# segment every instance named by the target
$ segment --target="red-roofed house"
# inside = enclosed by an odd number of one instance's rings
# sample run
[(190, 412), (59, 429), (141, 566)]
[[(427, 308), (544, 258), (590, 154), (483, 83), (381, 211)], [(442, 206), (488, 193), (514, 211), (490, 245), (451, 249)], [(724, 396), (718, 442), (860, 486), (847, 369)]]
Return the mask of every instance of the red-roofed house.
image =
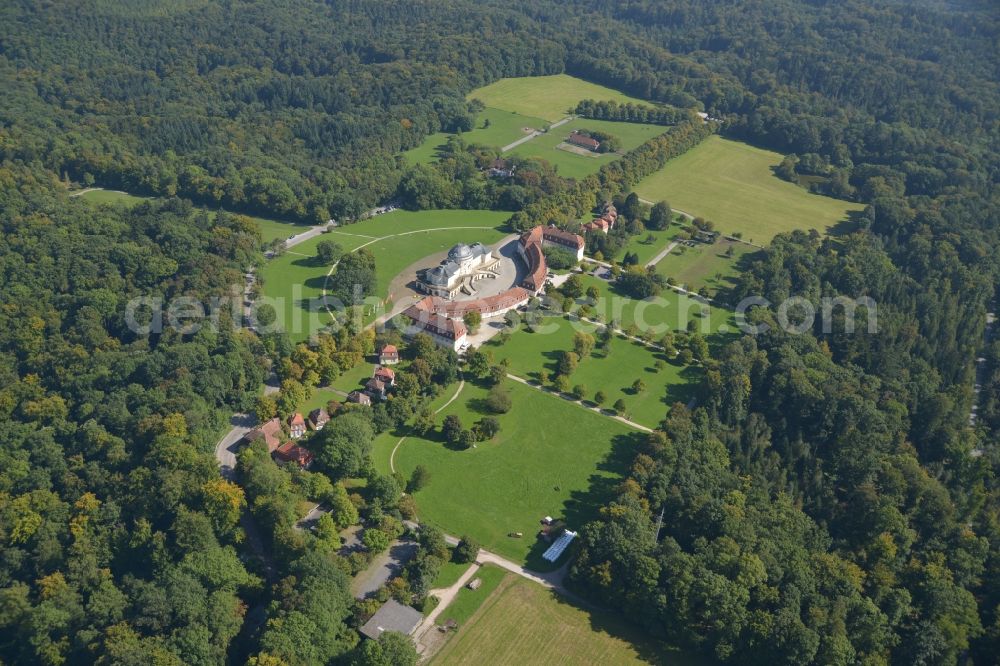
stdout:
[(301, 413), (296, 412), (290, 417), (289, 422), (290, 436), (294, 439), (302, 438), (306, 431), (306, 425), (305, 420)]
[(396, 346), (387, 343), (382, 349), (379, 355), (379, 361), (382, 366), (398, 364), (400, 359), (399, 356), (399, 352)]
[(247, 433), (244, 437), (246, 441), (251, 442), (259, 440), (263, 440), (266, 444), (269, 452), (275, 451), (280, 444), (281, 430), (281, 420), (275, 417), (260, 425)]
[(313, 453), (303, 447), (291, 442), (286, 442), (276, 449), (273, 456), (281, 462), (298, 464), (300, 468), (306, 468), (310, 466), (314, 458)]

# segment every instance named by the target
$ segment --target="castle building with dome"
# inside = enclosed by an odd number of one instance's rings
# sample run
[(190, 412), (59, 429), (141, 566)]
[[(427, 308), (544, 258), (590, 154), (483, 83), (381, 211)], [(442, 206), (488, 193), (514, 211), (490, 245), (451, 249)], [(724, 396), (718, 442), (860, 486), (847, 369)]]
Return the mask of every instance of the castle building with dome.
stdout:
[(438, 266), (420, 271), (417, 276), (417, 287), (422, 292), (430, 295), (452, 300), (462, 294), (473, 296), (476, 292), (471, 283), (484, 278), (495, 279), (500, 271), (500, 260), (486, 247), (480, 243), (469, 245), (460, 242), (450, 249), (446, 258)]

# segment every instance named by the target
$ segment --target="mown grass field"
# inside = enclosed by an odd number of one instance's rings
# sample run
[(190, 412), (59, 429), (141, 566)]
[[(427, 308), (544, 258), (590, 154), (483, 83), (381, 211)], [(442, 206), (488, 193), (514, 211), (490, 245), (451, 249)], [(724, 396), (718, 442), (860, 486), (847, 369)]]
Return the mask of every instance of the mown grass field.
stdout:
[(128, 206), (133, 206), (145, 201), (149, 201), (153, 197), (144, 197), (133, 195), (119, 191), (99, 189), (95, 189), (78, 195), (79, 199), (96, 205), (105, 204), (113, 204), (122, 203)]
[[(668, 228), (662, 230), (644, 231), (631, 237), (626, 245), (615, 258), (620, 260), (626, 253), (635, 253), (638, 257), (640, 265), (644, 265), (666, 248), (673, 239), (683, 231), (682, 226), (672, 223)], [(648, 243), (646, 238), (651, 234), (654, 239), (652, 243)]]
[[(301, 341), (331, 321), (321, 304), (323, 287), (330, 267), (316, 258), (316, 246), (323, 240), (334, 240), (348, 252), (365, 245), (374, 255), (376, 263), (376, 295), (381, 299), (386, 298), (389, 284), (402, 270), (426, 256), (449, 249), (454, 243), (479, 241), (488, 244), (499, 241), (506, 233), (499, 228), (510, 214), (504, 212), (459, 210), (432, 210), (416, 212), (395, 211), (323, 234), (293, 247), (283, 255), (268, 262), (261, 272), (264, 296), (272, 300), (279, 318), (292, 340)], [(366, 320), (371, 320), (375, 314), (369, 311)]]
[(470, 563), (460, 563), (447, 561), (442, 564), (437, 576), (431, 586), (431, 589), (438, 589), (450, 587), (472, 566)]
[(480, 99), (486, 106), (544, 119), (553, 122), (569, 115), (579, 102), (586, 99), (641, 103), (650, 104), (612, 89), (564, 74), (550, 76), (505, 78), (470, 92), (466, 97)]
[[(445, 624), (450, 620), (454, 620), (461, 628), (492, 595), (499, 586), (515, 576), (504, 569), (496, 566), (487, 564), (479, 568), (470, 581), (476, 578), (481, 578), (482, 582), (479, 588), (475, 590), (471, 590), (464, 586), (459, 591), (457, 595), (437, 619), (437, 624), (441, 625)], [(453, 583), (470, 565), (461, 565), (460, 573), (450, 582)], [(456, 565), (445, 564), (447, 567)]]
[[(591, 356), (582, 360), (569, 379), (570, 388), (580, 383), (586, 388), (586, 400), (592, 400), (597, 391), (603, 391), (607, 397), (602, 407), (609, 408), (620, 399), (625, 403), (624, 417), (654, 429), (665, 417), (671, 405), (679, 402), (685, 404), (693, 397), (695, 384), (701, 375), (701, 368), (680, 366), (676, 361), (642, 345), (616, 336), (611, 342), (609, 351), (595, 349)], [(538, 380), (542, 370), (555, 377), (562, 351), (573, 351), (573, 335), (579, 330), (595, 334), (595, 326), (554, 317), (545, 320), (543, 330), (536, 332), (525, 330), (515, 333), (506, 343), (492, 342), (483, 348), (492, 351), (496, 360), (509, 359), (511, 373), (529, 380)], [(647, 387), (641, 392), (632, 391), (632, 384), (640, 378)], [(664, 361), (663, 370), (656, 370), (656, 360)]]
[(584, 287), (597, 286), (600, 296), (593, 310), (601, 320), (609, 322), (617, 320), (623, 329), (635, 324), (641, 334), (649, 329), (659, 338), (668, 329), (677, 331), (686, 330), (691, 320), (696, 322), (696, 331), (708, 338), (711, 344), (714, 337), (730, 333), (736, 330), (733, 313), (721, 307), (712, 307), (699, 301), (669, 289), (664, 289), (658, 296), (643, 300), (636, 300), (618, 293), (614, 288), (613, 284), (589, 275), (581, 275)]
[[(495, 108), (487, 108), (476, 118), (476, 127), (472, 130), (461, 134), (462, 139), (470, 144), (480, 144), (490, 146), (503, 147), (525, 136), (524, 128), (542, 129), (549, 123), (545, 120)], [(405, 152), (404, 156), (409, 164), (428, 163), (438, 159), (440, 150), (453, 134), (442, 132), (430, 135), (417, 147)], [(484, 126), (489, 120), (489, 128)]]
[(579, 154), (558, 148), (574, 130), (597, 130), (610, 133), (620, 139), (622, 153), (633, 149), (648, 140), (663, 133), (667, 128), (655, 125), (585, 119), (580, 118), (569, 122), (514, 148), (509, 154), (524, 157), (536, 157), (546, 160), (555, 166), (560, 175), (579, 179), (596, 172), (603, 165), (621, 157), (616, 153), (597, 153)]
[(849, 211), (860, 211), (864, 206), (810, 193), (797, 185), (781, 180), (770, 169), (782, 162), (781, 154), (712, 135), (690, 151), (668, 162), (663, 169), (641, 181), (634, 189), (642, 198), (653, 201), (666, 200), (676, 208), (713, 221), (718, 229), (728, 234), (742, 232), (743, 238), (764, 246), (777, 234), (797, 229), (815, 229), (824, 231), (847, 218)]
[[(262, 284), (262, 299), (258, 302), (270, 304), (275, 308), (277, 320), (293, 341), (303, 341), (313, 332), (330, 322), (330, 317), (323, 308), (321, 301), (323, 284), (329, 267), (316, 257), (316, 246), (322, 240), (332, 238), (327, 233), (313, 238), (296, 246), (282, 255), (267, 262), (258, 274)], [(334, 239), (346, 250), (351, 250), (370, 240), (359, 236), (339, 236)]]
[[(547, 545), (535, 538), (541, 518), (547, 515), (563, 517), (574, 530), (593, 518), (598, 507), (608, 500), (632, 459), (637, 439), (646, 436), (630, 427), (538, 390), (510, 380), (506, 382), (514, 405), (508, 413), (497, 416), (502, 430), (494, 439), (467, 450), (450, 449), (440, 438), (439, 428), (428, 437), (409, 437), (395, 454), (396, 469), (407, 479), (418, 464), (428, 467), (431, 477), (428, 485), (414, 494), (420, 521), (434, 524), (453, 535), (471, 534), (488, 549), (541, 570), (553, 568), (540, 558)], [(437, 416), (438, 427), (447, 415), (456, 414), (466, 428), (487, 414), (483, 403), (489, 389), (468, 381), (460, 397)], [(508, 537), (511, 532), (523, 532), (523, 538)]]
[[(389, 475), (392, 471), (390, 464), (390, 459), (392, 451), (399, 442), (401, 438), (408, 437), (411, 433), (408, 425), (401, 428), (388, 431), (377, 435), (373, 443), (372, 452), (372, 459), (374, 467), (379, 473)], [(427, 407), (433, 411), (446, 404), (458, 389), (458, 382), (444, 388), (442, 392), (431, 400)]]
[(585, 610), (530, 581), (508, 574), (494, 592), (432, 659), (433, 666), (482, 665), (485, 654), (489, 656), (489, 664), (497, 666), (548, 666), (552, 664), (660, 664), (664, 666), (693, 666), (707, 663), (700, 659), (655, 642), (609, 613)]
[[(745, 244), (724, 239), (711, 245), (698, 244), (694, 247), (679, 245), (668, 255), (656, 264), (656, 271), (664, 276), (671, 277), (680, 285), (690, 290), (698, 290), (705, 285), (713, 292), (733, 287), (740, 272), (740, 263), (744, 256), (755, 254), (756, 249)], [(726, 255), (731, 248), (732, 256)]]

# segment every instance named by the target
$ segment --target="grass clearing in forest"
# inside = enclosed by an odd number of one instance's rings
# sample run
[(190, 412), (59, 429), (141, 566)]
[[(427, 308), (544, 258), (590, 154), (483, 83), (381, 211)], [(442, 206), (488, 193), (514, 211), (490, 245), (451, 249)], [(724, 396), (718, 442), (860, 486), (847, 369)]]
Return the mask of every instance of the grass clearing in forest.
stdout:
[[(637, 147), (646, 141), (667, 131), (667, 126), (577, 118), (514, 148), (509, 154), (521, 157), (533, 157), (543, 159), (554, 165), (561, 176), (581, 179), (597, 171), (605, 164), (619, 159), (622, 154)], [(574, 130), (589, 130), (606, 132), (618, 138), (621, 143), (620, 153), (595, 153), (582, 148), (580, 153), (568, 151), (560, 147)]]
[[(246, 217), (255, 222), (260, 230), (262, 241), (265, 245), (276, 239), (285, 239), (308, 229), (309, 225), (258, 217), (239, 213), (242, 217)], [(157, 197), (138, 196), (115, 190), (95, 189), (78, 195), (80, 199), (96, 205), (122, 203), (130, 207), (146, 201), (154, 201)], [(214, 216), (215, 210), (208, 210), (209, 215)]]
[(526, 116), (514, 112), (493, 108), (486, 108), (476, 117), (476, 127), (472, 130), (459, 134), (440, 132), (430, 135), (417, 147), (405, 152), (404, 156), (409, 164), (426, 164), (437, 160), (440, 151), (451, 136), (459, 136), (468, 144), (479, 144), (488, 146), (503, 147), (528, 135), (525, 129), (540, 130), (549, 124), (541, 118)]
[(650, 103), (629, 96), (619, 91), (565, 74), (547, 76), (504, 78), (470, 92), (466, 98), (481, 100), (486, 106), (518, 113), (526, 116), (542, 118), (551, 122), (557, 121), (571, 114), (581, 100), (588, 99), (646, 104)]
[(743, 238), (764, 246), (777, 234), (798, 229), (816, 229), (823, 232), (840, 222), (848, 219), (848, 212), (863, 210), (863, 205), (810, 193), (801, 187), (778, 178), (771, 170), (783, 160), (781, 154), (713, 135), (682, 155), (669, 161), (664, 168), (641, 181), (634, 189), (639, 196), (650, 201), (667, 200), (673, 207), (714, 222), (718, 230), (728, 234), (741, 232)]

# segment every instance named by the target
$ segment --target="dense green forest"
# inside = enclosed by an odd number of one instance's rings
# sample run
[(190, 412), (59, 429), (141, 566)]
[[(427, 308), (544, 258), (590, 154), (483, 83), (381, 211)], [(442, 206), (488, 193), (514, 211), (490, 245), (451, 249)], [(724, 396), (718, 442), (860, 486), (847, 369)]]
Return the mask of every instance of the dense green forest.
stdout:
[[(195, 333), (138, 336), (125, 325), (125, 303), (134, 296), (223, 296), (260, 257), (260, 237), (246, 217), (205, 215), (186, 201), (298, 220), (349, 218), (396, 195), (413, 207), (477, 205), (511, 210), (515, 228), (582, 215), (714, 131), (780, 151), (809, 173), (822, 173), (828, 193), (869, 204), (863, 216), (836, 238), (800, 233), (778, 237), (741, 278), (733, 296), (871, 296), (878, 304), (878, 331), (846, 333), (842, 319), (795, 336), (778, 330), (734, 341), (709, 363), (697, 410), (675, 409), (636, 457), (618, 498), (583, 534), (570, 579), (579, 593), (619, 609), (653, 635), (733, 663), (915, 664), (993, 662), (1000, 639), (1000, 350), (982, 348), (986, 311), (995, 310), (1000, 268), (998, 14), (991, 1), (580, 1), (295, 2), (15, 1), (0, 5), (0, 486), (0, 659), (14, 663), (219, 663), (258, 654), (257, 664), (386, 663), (378, 649), (357, 650), (355, 627), (366, 615), (346, 594), (346, 577), (364, 563), (335, 556), (333, 523), (308, 538), (291, 529), (298, 501), (320, 497), (340, 507), (336, 527), (365, 518), (391, 537), (408, 511), (397, 480), (370, 473), (368, 445), (373, 434), (418, 414), (435, 387), (454, 380), (457, 360), (421, 342), (412, 351), (419, 376), (396, 411), (346, 418), (324, 435), (315, 473), (290, 474), (251, 446), (239, 460), (239, 485), (221, 480), (211, 450), (234, 410), (280, 415), (322, 375), (346, 368), (375, 341), (348, 330), (311, 348), (241, 330), (227, 316)], [(542, 161), (526, 164), (520, 181), (501, 187), (485, 184), (477, 168), (492, 156), (458, 141), (434, 167), (409, 167), (399, 154), (435, 131), (468, 129), (475, 115), (464, 94), (497, 78), (563, 72), (718, 119), (708, 124), (671, 113), (663, 134), (580, 182), (562, 180)], [(65, 195), (67, 181), (165, 196), (158, 204), (96, 209)], [(976, 356), (986, 357), (979, 422), (970, 426)], [(261, 381), (272, 368), (284, 384), (275, 403), (258, 400)], [(239, 519), (244, 505), (262, 529), (264, 557)], [(594, 117), (640, 118), (639, 109), (586, 107)], [(367, 473), (368, 487), (348, 500), (340, 480)], [(425, 572), (412, 574), (412, 595), (427, 586)]]

